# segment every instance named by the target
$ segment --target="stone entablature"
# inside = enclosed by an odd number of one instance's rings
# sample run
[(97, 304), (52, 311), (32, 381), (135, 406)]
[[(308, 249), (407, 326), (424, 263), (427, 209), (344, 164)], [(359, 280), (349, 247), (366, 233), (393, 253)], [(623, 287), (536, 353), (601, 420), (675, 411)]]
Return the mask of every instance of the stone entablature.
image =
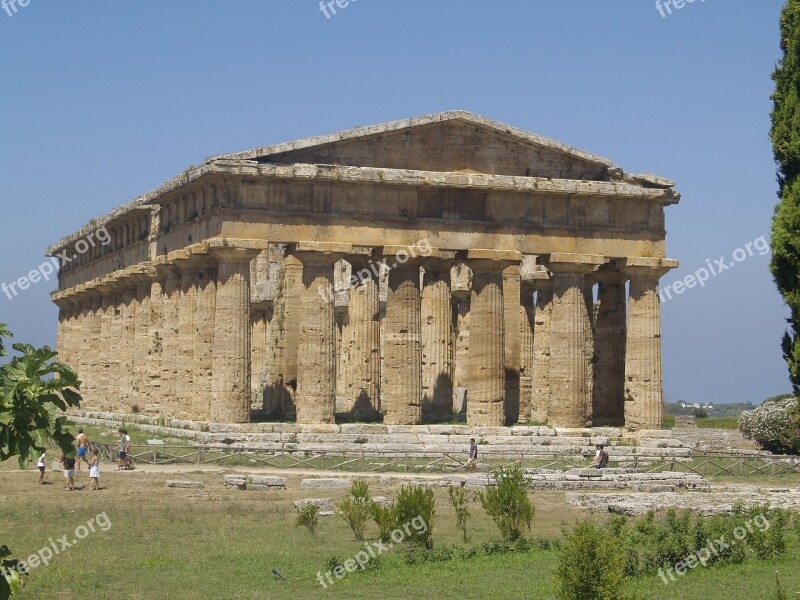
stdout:
[(297, 418), (299, 423), (333, 423), (337, 412), (409, 425), (464, 414), (471, 424), (502, 425), (509, 421), (546, 420), (555, 426), (622, 425), (635, 429), (659, 426), (661, 406), (660, 310), (657, 291), (659, 277), (678, 264), (664, 257), (664, 208), (679, 201), (671, 182), (651, 175), (628, 175), (605, 159), (467, 113), (453, 112), (214, 158), (49, 248), (49, 254), (68, 253), (91, 228), (106, 227), (112, 241), (73, 261), (63, 261), (54, 301), (60, 306), (59, 351), (80, 373), (89, 407), (231, 422), (248, 421), (252, 407)]

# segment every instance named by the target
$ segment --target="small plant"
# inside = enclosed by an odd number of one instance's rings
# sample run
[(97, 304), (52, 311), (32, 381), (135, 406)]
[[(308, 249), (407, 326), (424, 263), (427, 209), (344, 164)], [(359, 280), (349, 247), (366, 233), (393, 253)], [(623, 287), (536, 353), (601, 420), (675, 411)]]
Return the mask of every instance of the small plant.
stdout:
[(314, 535), (319, 522), (319, 515), (320, 509), (319, 505), (312, 503), (308, 503), (300, 509), (299, 513), (295, 520), (295, 525), (299, 527), (303, 526), (307, 528), (310, 534)]
[[(433, 489), (416, 486), (401, 486), (394, 509), (396, 522), (398, 527), (402, 526), (405, 533), (405, 541), (422, 546), (429, 549), (433, 547), (432, 534), (433, 519), (435, 514), (435, 501)], [(413, 528), (408, 525), (413, 524)]]
[(584, 600), (591, 599), (614, 600), (634, 600), (635, 596), (629, 594), (626, 590), (628, 580), (625, 571), (625, 557), (615, 546), (615, 540), (611, 533), (598, 528), (587, 522), (578, 524), (568, 536), (560, 557), (559, 565), (556, 569), (558, 584), (557, 598), (561, 600)]
[(461, 530), (463, 536), (463, 540), (466, 544), (468, 537), (468, 521), (470, 514), (468, 507), (468, 500), (467, 491), (462, 487), (450, 487), (448, 490), (450, 500), (455, 512), (457, 528)]
[(530, 529), (535, 511), (534, 505), (529, 498), (527, 493), (529, 485), (524, 476), (522, 469), (518, 466), (501, 468), (496, 474), (496, 484), (489, 486), (478, 496), (484, 509), (497, 525), (504, 540), (508, 542), (512, 542), (522, 537), (524, 529)]
[(772, 596), (772, 600), (789, 600), (788, 593), (782, 589), (777, 570), (775, 573), (776, 590)]
[(357, 480), (352, 483), (348, 493), (345, 497), (337, 506), (339, 512), (350, 527), (353, 532), (356, 539), (360, 541), (365, 539), (364, 532), (367, 522), (371, 515), (373, 502), (369, 494), (369, 485), (367, 481)]

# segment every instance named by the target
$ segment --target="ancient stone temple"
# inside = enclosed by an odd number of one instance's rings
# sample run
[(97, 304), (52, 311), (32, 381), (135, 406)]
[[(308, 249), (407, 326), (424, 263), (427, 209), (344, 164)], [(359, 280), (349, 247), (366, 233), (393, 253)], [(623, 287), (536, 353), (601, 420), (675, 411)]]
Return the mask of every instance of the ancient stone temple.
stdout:
[[(660, 427), (662, 396), (659, 278), (678, 263), (665, 257), (665, 207), (679, 201), (672, 182), (650, 174), (627, 174), (608, 160), (476, 115), (454, 111), (214, 157), (53, 245), (47, 254), (60, 257), (59, 289), (51, 296), (59, 307), (58, 352), (80, 375), (85, 408), (220, 422), (246, 422), (256, 413), (296, 418), (298, 423), (325, 424), (344, 419), (413, 425), (443, 419), (465, 419), (468, 424), (495, 426), (535, 420), (559, 427), (623, 424), (630, 429)], [(102, 229), (111, 242), (90, 247), (85, 240)]]

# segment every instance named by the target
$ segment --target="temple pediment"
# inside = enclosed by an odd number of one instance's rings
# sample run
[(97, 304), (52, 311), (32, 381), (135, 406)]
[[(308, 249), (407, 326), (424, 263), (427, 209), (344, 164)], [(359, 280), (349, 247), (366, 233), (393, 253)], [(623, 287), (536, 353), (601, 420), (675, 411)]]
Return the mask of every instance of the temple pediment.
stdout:
[(456, 172), (602, 181), (612, 180), (620, 171), (608, 160), (526, 131), (464, 111), (452, 111), (421, 117), (397, 121), (255, 149), (224, 157), (253, 160), (263, 163), (287, 164), (306, 163), (449, 172)]

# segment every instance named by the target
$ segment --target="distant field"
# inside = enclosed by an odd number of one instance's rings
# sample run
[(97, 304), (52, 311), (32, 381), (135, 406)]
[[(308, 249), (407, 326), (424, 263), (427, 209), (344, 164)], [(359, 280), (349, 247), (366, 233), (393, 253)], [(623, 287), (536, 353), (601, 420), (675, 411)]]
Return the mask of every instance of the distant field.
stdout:
[(734, 430), (738, 429), (738, 417), (708, 417), (706, 418), (697, 418), (695, 422), (698, 428), (713, 428)]
[[(337, 501), (345, 494), (342, 490), (300, 490), (297, 476), (289, 476), (289, 490), (273, 492), (241, 491), (223, 488), (221, 474), (198, 473), (173, 476), (135, 472), (114, 472), (108, 464), (101, 480), (105, 490), (86, 492), (86, 471), (79, 473), (77, 483), (85, 489), (66, 493), (59, 473), (48, 473), (49, 485), (36, 485), (36, 471), (21, 472), (7, 463), (0, 467), (0, 540), (11, 547), (17, 557), (25, 556), (66, 534), (99, 513), (105, 512), (111, 524), (107, 532), (97, 531), (53, 559), (51, 565), (35, 569), (20, 599), (63, 600), (82, 597), (100, 600), (189, 599), (253, 600), (377, 598), (391, 600), (553, 599), (555, 586), (552, 574), (559, 557), (555, 550), (537, 550), (516, 554), (503, 554), (419, 565), (406, 565), (401, 547), (386, 552), (377, 570), (349, 575), (325, 591), (316, 580), (317, 571), (327, 571), (326, 561), (332, 556), (351, 557), (362, 548), (341, 518), (324, 517), (316, 537), (294, 526), (293, 500), (309, 497), (330, 497)], [(786, 557), (768, 562), (751, 559), (739, 567), (699, 567), (668, 587), (655, 575), (637, 580), (634, 587), (643, 599), (698, 599), (767, 600), (777, 572), (791, 592), (800, 591), (800, 573), (797, 561), (800, 545), (794, 535)], [(589, 514), (565, 503), (563, 492), (536, 492), (532, 494), (537, 510), (531, 537), (561, 539), (563, 529), (582, 519), (602, 521), (607, 517)], [(444, 489), (436, 488), (437, 511), (433, 527), (435, 546), (459, 544), (459, 535), (454, 526), (454, 516)], [(472, 505), (470, 545), (497, 539), (496, 528), (477, 503)], [(206, 489), (167, 489), (163, 482), (172, 477), (206, 482)], [(394, 496), (397, 487), (373, 486), (373, 493)], [(280, 579), (271, 573), (274, 568), (287, 579)], [(372, 523), (367, 533), (376, 534)]]

